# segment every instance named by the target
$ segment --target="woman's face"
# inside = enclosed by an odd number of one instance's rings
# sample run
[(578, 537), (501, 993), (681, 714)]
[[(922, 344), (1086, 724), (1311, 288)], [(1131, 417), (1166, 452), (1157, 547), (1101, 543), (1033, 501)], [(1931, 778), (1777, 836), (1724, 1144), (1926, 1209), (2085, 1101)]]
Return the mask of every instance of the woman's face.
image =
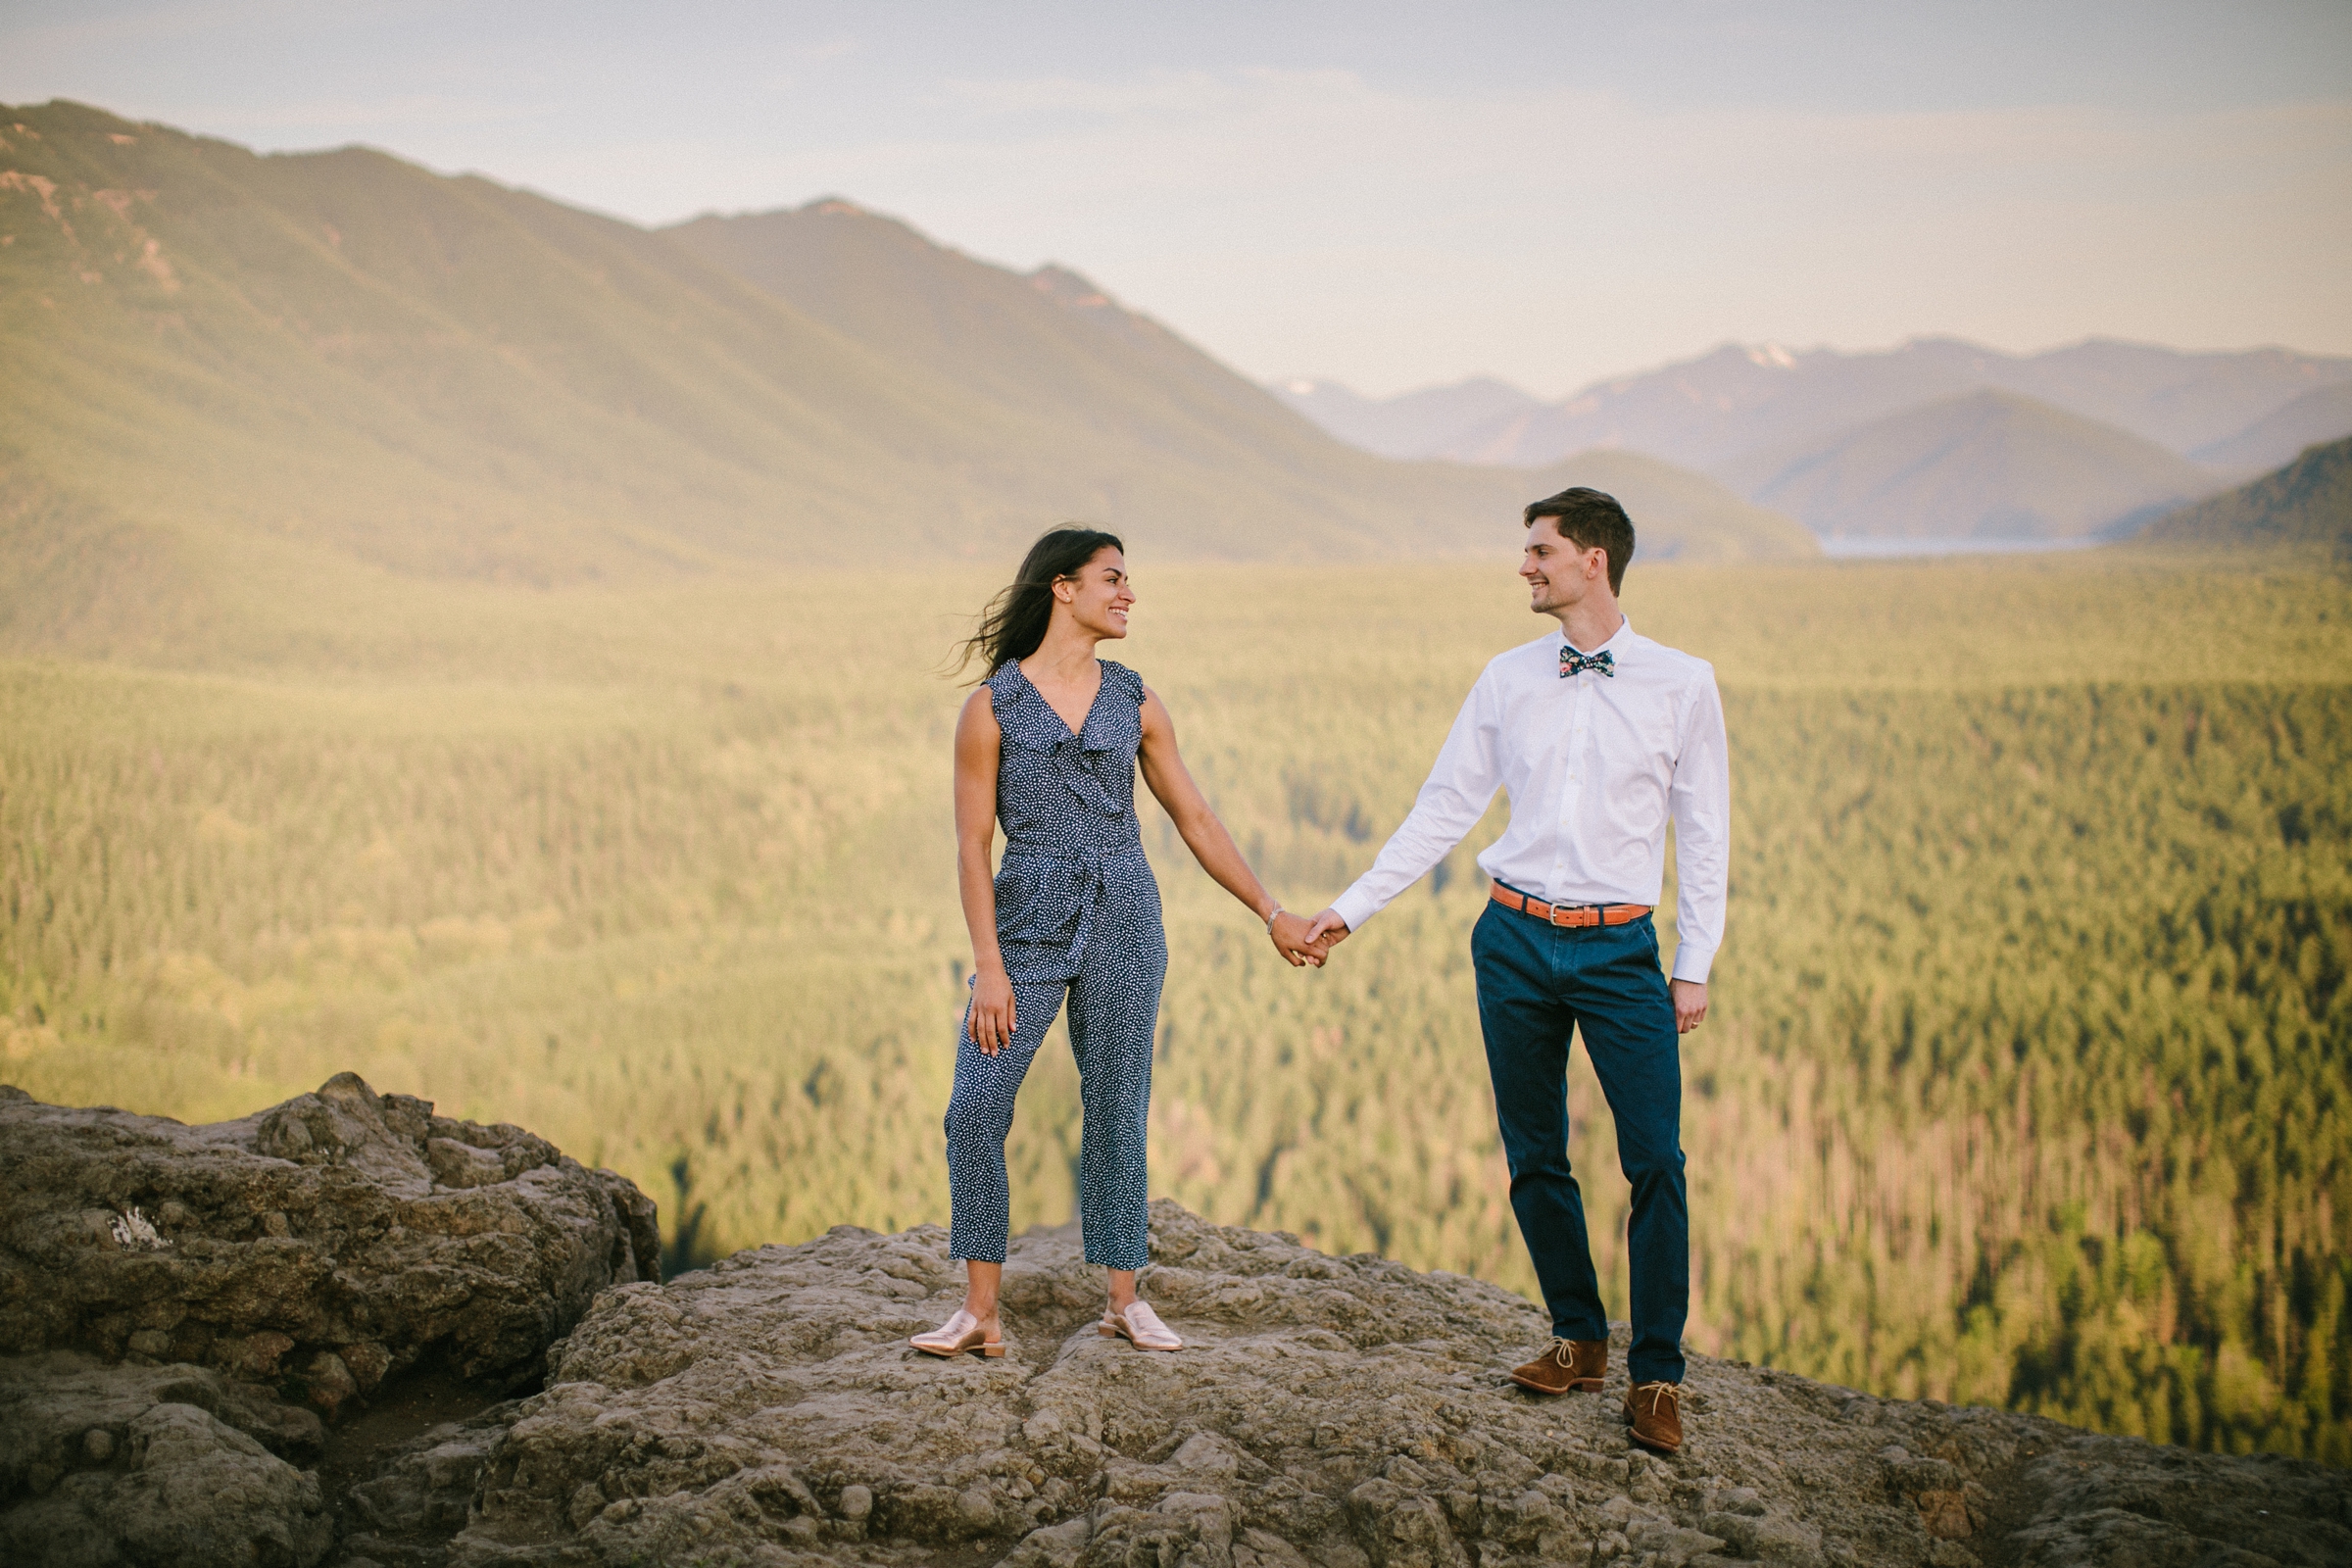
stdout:
[(1118, 639), (1127, 636), (1128, 612), (1137, 598), (1129, 584), (1123, 555), (1116, 548), (1104, 547), (1071, 577), (1054, 584), (1055, 597), (1067, 606), (1071, 616), (1081, 628), (1101, 639)]

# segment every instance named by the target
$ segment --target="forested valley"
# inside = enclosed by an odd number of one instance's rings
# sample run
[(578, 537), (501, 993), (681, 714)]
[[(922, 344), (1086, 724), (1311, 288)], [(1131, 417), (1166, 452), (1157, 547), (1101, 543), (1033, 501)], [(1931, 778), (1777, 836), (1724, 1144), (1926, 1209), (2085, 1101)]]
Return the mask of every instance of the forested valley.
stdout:
[[(1737, 821), (1732, 917), (1707, 1026), (1684, 1043), (1694, 1244), (1693, 1348), (1882, 1392), (2036, 1410), (2112, 1432), (2352, 1464), (2352, 590), (2340, 575), (2099, 558), (1753, 568), (1635, 567), (1627, 604), (1641, 629), (1716, 661), (1733, 734)], [(245, 1113), (346, 1068), (466, 1116), (521, 1123), (659, 1195), (674, 1265), (849, 1223), (891, 1229), (946, 1217), (941, 1123), (968, 957), (952, 883), (947, 740), (960, 693), (937, 668), (988, 580), (965, 572), (907, 590), (856, 577), (547, 598), (498, 631), (438, 621), (362, 631), (292, 665), (182, 674), (35, 660), (0, 666), (0, 1075), (42, 1098), (205, 1118)], [(1293, 973), (1150, 815), (1173, 954), (1153, 1089), (1153, 1189), (1210, 1216), (1533, 1289), (1511, 1218), (1471, 995), (1466, 939), (1486, 895), (1471, 856), (1500, 823), (1500, 803), (1477, 836), (1313, 973)], [(1311, 909), (1360, 871), (1403, 808), (1483, 660), (1536, 633), (1506, 567), (1152, 568), (1140, 549), (1138, 633), (1117, 651), (1167, 699), (1196, 773), (1283, 901)], [(1050, 1046), (1023, 1096), (1013, 1146), (1016, 1225), (1067, 1219), (1078, 1130), (1075, 1070)], [(1623, 1194), (1603, 1106), (1580, 1058), (1571, 1075), (1578, 1162), (1621, 1310)]]

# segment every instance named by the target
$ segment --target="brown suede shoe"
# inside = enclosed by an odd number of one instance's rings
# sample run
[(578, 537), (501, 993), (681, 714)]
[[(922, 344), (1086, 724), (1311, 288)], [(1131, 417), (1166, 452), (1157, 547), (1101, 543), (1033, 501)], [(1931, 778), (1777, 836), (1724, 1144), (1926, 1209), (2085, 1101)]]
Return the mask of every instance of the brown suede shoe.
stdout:
[(1623, 1415), (1633, 1427), (1632, 1438), (1635, 1443), (1652, 1450), (1670, 1455), (1678, 1452), (1683, 1441), (1679, 1385), (1657, 1381), (1629, 1387)]
[(1548, 1349), (1534, 1360), (1519, 1367), (1510, 1374), (1512, 1382), (1540, 1394), (1556, 1395), (1572, 1392), (1599, 1392), (1606, 1369), (1608, 1346), (1606, 1341), (1580, 1342), (1554, 1338)]

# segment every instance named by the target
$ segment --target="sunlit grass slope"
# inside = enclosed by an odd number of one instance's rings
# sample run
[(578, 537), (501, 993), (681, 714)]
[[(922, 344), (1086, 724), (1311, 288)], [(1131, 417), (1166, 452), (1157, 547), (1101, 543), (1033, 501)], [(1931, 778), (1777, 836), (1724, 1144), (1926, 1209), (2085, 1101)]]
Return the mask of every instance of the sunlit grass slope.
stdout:
[[(2202, 572), (2132, 560), (1635, 570), (1628, 604), (1642, 628), (1715, 660), (1728, 697), (1738, 807), (1733, 916), (1709, 1023), (1685, 1050), (1695, 1249), (1694, 1346), (1879, 1390), (2036, 1408), (2115, 1431), (2352, 1461), (2352, 1131), (2344, 1090), (2352, 1052), (2352, 596), (2340, 576)], [(203, 1117), (239, 1114), (349, 1068), (465, 1115), (519, 1122), (645, 1183), (695, 1250), (945, 1216), (941, 1120), (968, 953), (952, 892), (948, 739), (959, 693), (932, 670), (990, 578), (889, 571), (621, 594), (592, 587), (319, 616), (288, 662), (209, 673), (17, 661), (0, 674), (0, 1074), (44, 1098)], [(1212, 1215), (1529, 1287), (1492, 1122), (1465, 951), (1484, 894), (1467, 846), (1310, 975), (1291, 972), (1152, 815), (1147, 834), (1167, 895), (1173, 958), (1155, 1075), (1152, 1186)], [(1311, 908), (1359, 871), (1407, 804), (1463, 691), (1491, 654), (1536, 633), (1504, 560), (1481, 567), (1161, 568), (1141, 549), (1138, 632), (1119, 650), (1168, 700), (1196, 772), (1285, 902)], [(1074, 1073), (1057, 1046), (1040, 1059), (1013, 1133), (1017, 1224), (1067, 1216), (1077, 1120)], [(1623, 1183), (1581, 1062), (1576, 1150), (1619, 1303)]]

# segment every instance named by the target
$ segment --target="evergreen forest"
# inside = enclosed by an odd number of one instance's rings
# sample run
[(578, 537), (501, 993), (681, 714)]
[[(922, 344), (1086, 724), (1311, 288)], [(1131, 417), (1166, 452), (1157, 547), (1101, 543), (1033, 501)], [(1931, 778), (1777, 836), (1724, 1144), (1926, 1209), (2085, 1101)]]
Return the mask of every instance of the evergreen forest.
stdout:
[[(1899, 1396), (2000, 1405), (2192, 1446), (2352, 1462), (2352, 593), (2342, 573), (2100, 551), (2067, 558), (1633, 569), (1626, 602), (1638, 627), (1716, 662), (1734, 742), (1736, 838), (1731, 921), (1706, 1026), (1683, 1042), (1693, 1241), (1692, 1348)], [(44, 1099), (208, 1119), (244, 1114), (347, 1069), (463, 1115), (520, 1123), (657, 1195), (674, 1266), (848, 1223), (889, 1230), (947, 1217), (942, 1115), (969, 957), (953, 888), (948, 739), (962, 691), (939, 671), (990, 578), (896, 570), (518, 597), (486, 617), (462, 597), (310, 631), (299, 650), (172, 669), (20, 658), (0, 663), (0, 1076)], [(1534, 1289), (1511, 1217), (1468, 974), (1467, 936), (1486, 897), (1473, 854), (1501, 824), (1499, 801), (1477, 835), (1313, 972), (1293, 972), (1148, 812), (1173, 952), (1153, 1084), (1152, 1188), (1212, 1217)], [(1194, 771), (1283, 902), (1312, 910), (1360, 871), (1399, 817), (1483, 661), (1538, 632), (1504, 554), (1490, 565), (1157, 568), (1138, 550), (1136, 634), (1115, 651), (1167, 700)], [(1070, 1217), (1079, 1106), (1068, 1054), (1050, 1044), (1023, 1094), (1012, 1149), (1017, 1226)], [(1570, 1074), (1577, 1162), (1621, 1310), (1623, 1199), (1605, 1109), (1580, 1056)]]

